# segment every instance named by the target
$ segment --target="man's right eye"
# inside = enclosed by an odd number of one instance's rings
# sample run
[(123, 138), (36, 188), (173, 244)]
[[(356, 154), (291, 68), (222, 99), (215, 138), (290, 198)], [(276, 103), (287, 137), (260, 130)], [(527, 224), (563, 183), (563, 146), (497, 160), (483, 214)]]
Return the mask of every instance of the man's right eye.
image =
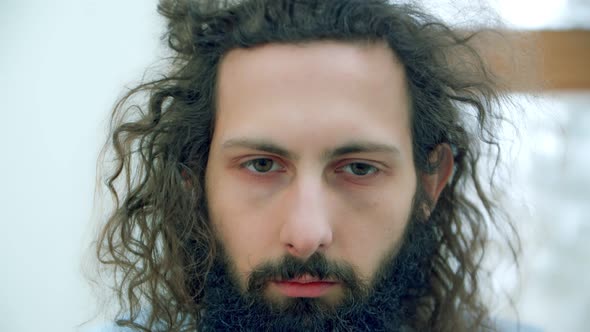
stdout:
[(244, 162), (242, 166), (251, 171), (255, 173), (266, 173), (283, 169), (280, 164), (269, 158), (257, 158), (259, 159), (254, 159)]

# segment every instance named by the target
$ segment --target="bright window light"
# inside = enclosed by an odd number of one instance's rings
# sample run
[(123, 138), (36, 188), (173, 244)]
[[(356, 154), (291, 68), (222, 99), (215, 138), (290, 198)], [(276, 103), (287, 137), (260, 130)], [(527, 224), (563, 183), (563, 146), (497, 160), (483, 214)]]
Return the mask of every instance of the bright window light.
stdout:
[(567, 0), (547, 0), (543, 1), (533, 0), (496, 0), (499, 13), (507, 24), (516, 28), (529, 29), (540, 29), (558, 21), (564, 13), (565, 7), (567, 4)]

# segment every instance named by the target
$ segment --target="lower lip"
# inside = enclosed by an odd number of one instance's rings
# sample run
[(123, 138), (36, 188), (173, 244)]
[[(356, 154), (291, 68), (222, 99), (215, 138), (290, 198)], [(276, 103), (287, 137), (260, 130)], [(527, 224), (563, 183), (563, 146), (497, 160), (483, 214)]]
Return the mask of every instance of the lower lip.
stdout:
[(321, 297), (327, 293), (338, 284), (334, 282), (311, 282), (307, 283), (289, 282), (274, 282), (275, 286), (278, 288), (279, 292), (288, 297), (295, 297), (312, 298)]

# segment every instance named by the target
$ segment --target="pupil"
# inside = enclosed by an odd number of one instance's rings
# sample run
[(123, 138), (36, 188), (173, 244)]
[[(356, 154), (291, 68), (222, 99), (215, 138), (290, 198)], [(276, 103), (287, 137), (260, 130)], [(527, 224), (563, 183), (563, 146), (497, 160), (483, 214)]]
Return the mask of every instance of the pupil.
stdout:
[(268, 159), (258, 159), (254, 164), (254, 168), (259, 172), (268, 172), (272, 167), (272, 160)]
[(351, 165), (351, 169), (354, 174), (357, 175), (365, 175), (368, 173), (369, 169), (368, 165), (357, 163), (355, 163)]

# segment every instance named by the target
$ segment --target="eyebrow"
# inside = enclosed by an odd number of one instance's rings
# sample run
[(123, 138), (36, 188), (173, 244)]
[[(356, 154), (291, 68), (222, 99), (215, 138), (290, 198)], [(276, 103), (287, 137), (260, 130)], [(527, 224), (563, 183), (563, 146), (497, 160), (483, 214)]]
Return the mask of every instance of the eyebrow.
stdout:
[[(393, 157), (398, 158), (401, 156), (401, 152), (396, 146), (387, 144), (359, 140), (361, 141), (351, 141), (344, 144), (333, 149), (328, 149), (322, 153), (322, 160), (330, 160), (344, 155), (356, 153), (387, 153), (393, 155)], [(298, 155), (279, 145), (265, 139), (241, 138), (233, 138), (226, 141), (222, 144), (222, 148), (247, 148), (255, 150), (262, 151), (277, 155), (287, 159), (294, 160), (300, 159)]]
[(228, 140), (223, 143), (222, 148), (247, 148), (266, 152), (278, 155), (287, 159), (295, 160), (298, 159), (298, 156), (284, 148), (270, 141), (262, 139), (238, 138), (234, 138)]

